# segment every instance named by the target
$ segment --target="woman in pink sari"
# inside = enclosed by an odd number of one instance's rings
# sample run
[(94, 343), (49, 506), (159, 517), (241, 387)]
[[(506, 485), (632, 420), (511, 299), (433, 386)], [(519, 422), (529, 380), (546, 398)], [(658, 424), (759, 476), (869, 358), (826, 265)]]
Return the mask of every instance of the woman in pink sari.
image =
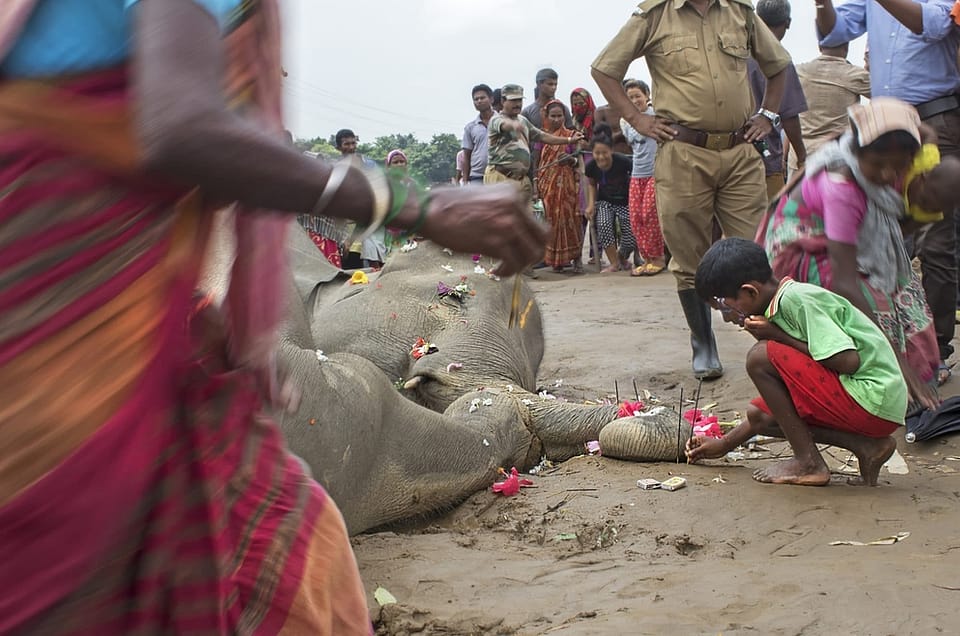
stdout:
[[(541, 257), (544, 237), (510, 187), (441, 192), (395, 210), (388, 180), (347, 166), (338, 172), (298, 153), (283, 142), (279, 97), (280, 66), (277, 9), (270, 0), (6, 0), (0, 7), (0, 449), (0, 634), (363, 634), (371, 632), (363, 591), (339, 510), (288, 451), (268, 414), (269, 406), (287, 406), (294, 389), (276, 375), (273, 332), (284, 304), (285, 234), (296, 213), (330, 211), (364, 224), (380, 225), (386, 217), (460, 251), (479, 251), (504, 260), (502, 274), (515, 273)], [(194, 296), (214, 210), (237, 200), (233, 226), (238, 253), (223, 309)]]
[(756, 239), (766, 249), (775, 275), (819, 285), (842, 295), (879, 325), (897, 354), (913, 402), (928, 408), (936, 408), (938, 401), (934, 386), (939, 359), (933, 322), (922, 287), (904, 245), (901, 224), (905, 211), (902, 190), (903, 179), (921, 146), (920, 120), (912, 106), (891, 98), (876, 98), (869, 104), (850, 107), (851, 129), (836, 141), (824, 145), (808, 159), (802, 178), (796, 176), (778, 202), (769, 210), (758, 228)]

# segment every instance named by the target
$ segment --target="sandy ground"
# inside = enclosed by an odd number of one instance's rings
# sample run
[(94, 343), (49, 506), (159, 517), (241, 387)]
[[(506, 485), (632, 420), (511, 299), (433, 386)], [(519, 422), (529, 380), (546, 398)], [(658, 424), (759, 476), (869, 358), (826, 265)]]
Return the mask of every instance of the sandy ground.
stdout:
[[(909, 472), (897, 475), (884, 468), (879, 488), (850, 487), (840, 473), (850, 453), (826, 448), (825, 458), (838, 472), (828, 488), (762, 485), (750, 478), (753, 469), (789, 451), (783, 443), (766, 444), (769, 451), (738, 461), (715, 460), (705, 465), (641, 464), (588, 456), (576, 458), (533, 478), (537, 486), (509, 499), (481, 491), (450, 513), (408, 529), (359, 536), (353, 542), (379, 634), (916, 634), (955, 633), (960, 590), (960, 438), (906, 445), (900, 432), (897, 445)], [(558, 395), (573, 400), (613, 395), (615, 379), (624, 395), (632, 393), (632, 379), (664, 403), (675, 405), (681, 384), (689, 397), (697, 386), (689, 371), (688, 335), (669, 273), (641, 280), (622, 274), (559, 275), (542, 269), (540, 280), (533, 281), (544, 316), (547, 346), (539, 381)], [(753, 338), (728, 324), (716, 329), (726, 373), (721, 380), (704, 384), (701, 405), (714, 404), (721, 421), (732, 420), (754, 394), (742, 362)], [(639, 490), (637, 478), (685, 475), (689, 486), (676, 492)], [(902, 532), (911, 535), (895, 545), (829, 546), (832, 540), (870, 541)], [(380, 609), (372, 594), (381, 585), (399, 601)], [(945, 386), (946, 395), (960, 392), (960, 378)]]

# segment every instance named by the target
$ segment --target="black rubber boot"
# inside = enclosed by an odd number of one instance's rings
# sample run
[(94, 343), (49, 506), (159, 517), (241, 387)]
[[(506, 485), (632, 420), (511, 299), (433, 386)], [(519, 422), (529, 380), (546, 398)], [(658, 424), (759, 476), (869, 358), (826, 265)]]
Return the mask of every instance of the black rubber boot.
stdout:
[(678, 290), (679, 299), (691, 333), (690, 339), (693, 354), (692, 359), (693, 372), (696, 379), (711, 379), (720, 377), (723, 373), (711, 324), (711, 308), (699, 297), (694, 289)]

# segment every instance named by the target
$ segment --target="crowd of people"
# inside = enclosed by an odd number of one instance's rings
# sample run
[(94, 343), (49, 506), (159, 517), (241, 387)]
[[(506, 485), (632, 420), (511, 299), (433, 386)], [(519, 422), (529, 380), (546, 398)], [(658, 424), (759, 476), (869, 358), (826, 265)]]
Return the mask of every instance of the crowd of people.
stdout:
[[(583, 87), (558, 101), (556, 71), (538, 72), (534, 99), (524, 111), (521, 85), (477, 86), (471, 94), (478, 114), (464, 129), (462, 172), (466, 187), (425, 190), (406, 176), (403, 152), (391, 151), (382, 170), (356, 156), (356, 135), (344, 128), (335, 138), (344, 159), (330, 165), (293, 150), (281, 126), (279, 12), (274, 0), (6, 0), (0, 24), (0, 246), (0, 448), (0, 633), (371, 633), (363, 588), (338, 507), (287, 450), (269, 413), (294, 407), (295, 391), (276, 364), (276, 328), (285, 305), (286, 235), (294, 217), (332, 262), (355, 253), (360, 267), (384, 263), (391, 229), (425, 237), (458, 252), (482, 253), (501, 262), (495, 274), (516, 276), (540, 261), (557, 270), (583, 271), (584, 236), (595, 234), (593, 259), (640, 276), (658, 274), (669, 261), (690, 335), (694, 376), (706, 380), (723, 374), (711, 321), (713, 310), (757, 337), (746, 367), (759, 393), (743, 423), (720, 440), (693, 438), (686, 447), (691, 462), (719, 455), (758, 432), (787, 438), (795, 456), (756, 472), (761, 482), (821, 485), (830, 479), (814, 442), (840, 445), (858, 455), (863, 482), (874, 485), (909, 405), (937, 409), (936, 385), (948, 379), (957, 297), (956, 184), (960, 178), (960, 28), (953, 0), (818, 0), (816, 21), (822, 56), (795, 68), (780, 41), (791, 23), (787, 0), (719, 1), (644, 2), (592, 63), (592, 76), (608, 104), (598, 107)], [(222, 308), (194, 291), (216, 214), (237, 246)], [(867, 34), (871, 58), (869, 78), (846, 62), (846, 42)], [(632, 61), (646, 58), (651, 84), (624, 77)], [(542, 200), (549, 229), (531, 214), (533, 199)]]

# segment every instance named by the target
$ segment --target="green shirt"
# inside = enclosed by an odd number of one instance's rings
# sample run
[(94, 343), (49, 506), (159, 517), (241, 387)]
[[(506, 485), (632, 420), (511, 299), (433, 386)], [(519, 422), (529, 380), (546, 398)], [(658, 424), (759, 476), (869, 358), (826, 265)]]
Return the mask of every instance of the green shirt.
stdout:
[(903, 424), (907, 406), (907, 388), (895, 354), (886, 337), (875, 323), (846, 299), (821, 287), (784, 278), (766, 313), (766, 317), (789, 335), (806, 343), (812, 359), (820, 361), (846, 350), (856, 350), (860, 358), (860, 367), (852, 374), (839, 374), (839, 381), (850, 396), (868, 412), (880, 418)]
[(517, 130), (502, 131), (502, 124), (507, 118), (498, 113), (491, 118), (488, 127), (488, 165), (500, 167), (511, 173), (519, 175), (526, 175), (529, 171), (531, 163), (530, 141), (539, 141), (544, 133), (522, 115), (518, 115), (517, 119), (523, 124), (523, 129)]

